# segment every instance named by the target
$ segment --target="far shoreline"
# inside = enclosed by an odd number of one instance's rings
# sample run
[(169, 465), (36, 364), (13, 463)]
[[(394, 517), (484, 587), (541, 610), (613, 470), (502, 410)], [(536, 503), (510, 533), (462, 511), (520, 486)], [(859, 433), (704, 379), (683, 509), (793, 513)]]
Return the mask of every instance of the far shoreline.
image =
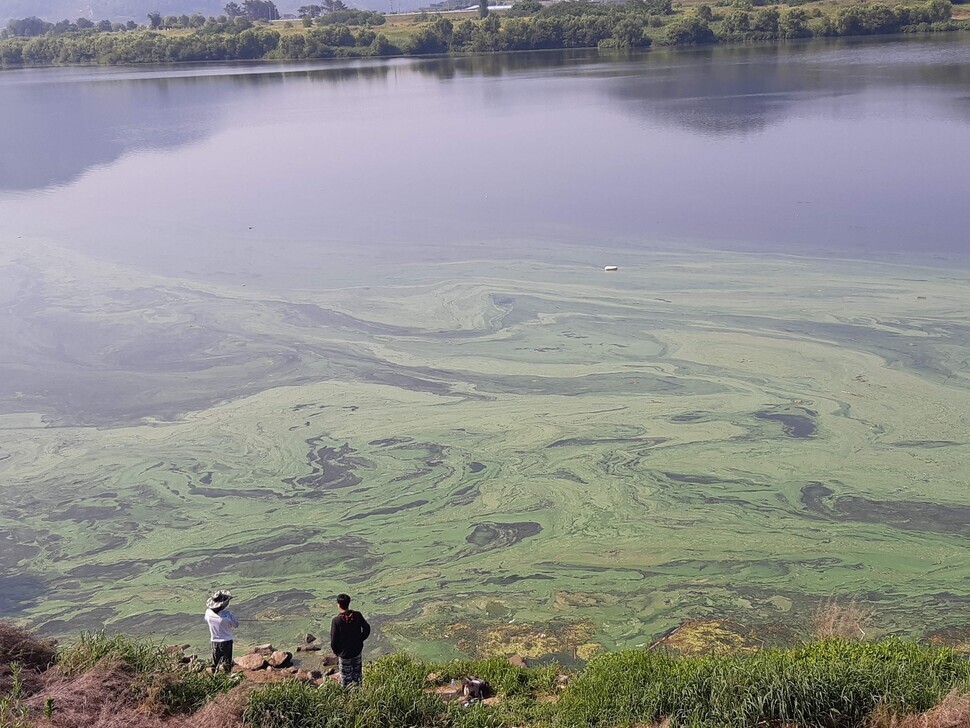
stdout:
[(414, 60), (459, 60), (534, 55), (550, 56), (556, 54), (594, 55), (606, 59), (628, 59), (666, 53), (705, 52), (717, 49), (743, 49), (803, 48), (815, 44), (822, 47), (856, 44), (875, 45), (882, 43), (937, 41), (941, 42), (970, 43), (970, 27), (945, 31), (931, 31), (916, 33), (868, 34), (862, 35), (745, 41), (730, 41), (701, 44), (688, 44), (631, 48), (602, 48), (595, 46), (576, 48), (557, 48), (426, 54), (404, 54), (381, 56), (353, 56), (304, 59), (272, 58), (222, 60), (153, 61), (118, 63), (76, 63), (0, 65), (0, 72), (15, 71), (63, 69), (125, 69), (136, 70), (178, 68), (256, 67), (307, 66), (298, 70), (294, 68), (293, 73), (329, 68), (351, 68), (365, 66), (380, 66), (389, 61)]
[(505, 8), (474, 20), (467, 11), (453, 11), (454, 20), (441, 13), (375, 14), (380, 23), (337, 22), (305, 24), (296, 20), (248, 21), (242, 26), (209, 17), (214, 26), (102, 31), (72, 30), (27, 36), (0, 34), (0, 70), (55, 68), (174, 66), (225, 64), (267, 64), (405, 58), (436, 59), (482, 58), (531, 53), (597, 51), (597, 55), (629, 57), (660, 49), (755, 48), (800, 47), (809, 43), (839, 41), (885, 42), (940, 37), (963, 43), (970, 37), (970, 13), (964, 5), (937, 0), (914, 4), (870, 2), (849, 6), (820, 2), (781, 4), (714, 4), (680, 3), (674, 8), (666, 1), (667, 12), (631, 4), (603, 7), (587, 0), (574, 0), (564, 12), (552, 12), (561, 4), (544, 5), (541, 11), (513, 16)]

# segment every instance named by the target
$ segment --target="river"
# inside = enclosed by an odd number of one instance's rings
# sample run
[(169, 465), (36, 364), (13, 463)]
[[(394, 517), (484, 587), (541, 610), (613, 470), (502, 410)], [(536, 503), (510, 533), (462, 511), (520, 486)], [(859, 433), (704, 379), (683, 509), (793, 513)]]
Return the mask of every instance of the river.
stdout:
[(875, 40), (665, 51), (619, 56), (588, 52), (341, 63), (9, 70), (0, 79), (0, 233), (52, 239), (97, 255), (168, 274), (271, 278), (286, 285), (325, 285), (320, 275), (340, 262), (352, 267), (377, 257), (407, 260), (504, 256), (566, 243), (584, 246), (696, 244), (812, 254), (925, 258), (966, 254), (966, 192), (970, 187), (970, 44), (961, 35), (927, 39)]
[(970, 41), (957, 35), (607, 54), (592, 51), (384, 61), (7, 70), (0, 77), (0, 611), (58, 636), (104, 627), (205, 644), (199, 614), (207, 592), (222, 587), (236, 592), (244, 641), (287, 644), (298, 632), (325, 630), (333, 595), (347, 590), (376, 626), (372, 652), (402, 647), (433, 657), (501, 649), (571, 659), (607, 647), (643, 645), (689, 619), (726, 620), (794, 639), (829, 597), (860, 597), (878, 606), (882, 628), (920, 636), (955, 635), (966, 623), (970, 388)]

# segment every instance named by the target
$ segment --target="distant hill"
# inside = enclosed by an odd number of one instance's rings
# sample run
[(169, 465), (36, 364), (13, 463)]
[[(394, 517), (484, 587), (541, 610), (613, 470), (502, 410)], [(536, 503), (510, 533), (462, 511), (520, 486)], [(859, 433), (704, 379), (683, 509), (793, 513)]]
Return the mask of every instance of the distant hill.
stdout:
[(149, 12), (156, 10), (168, 15), (190, 14), (197, 12), (207, 15), (217, 15), (221, 13), (225, 2), (221, 0), (0, 0), (0, 21), (5, 25), (8, 19), (36, 16), (52, 22), (64, 19), (75, 19), (81, 17), (92, 19), (109, 19), (113, 21), (122, 21), (133, 20), (139, 23), (144, 23)]
[[(145, 23), (148, 13), (157, 10), (164, 15), (201, 13), (205, 15), (220, 15), (227, 0), (0, 0), (0, 27), (5, 26), (9, 19), (37, 16), (51, 22), (82, 17), (90, 19), (109, 19), (113, 21), (124, 21), (133, 20), (139, 23)], [(406, 10), (429, 4), (431, 0), (359, 0), (346, 3), (353, 7), (385, 12), (394, 10)], [(281, 13), (295, 13), (300, 5), (307, 4), (308, 0), (275, 0)]]

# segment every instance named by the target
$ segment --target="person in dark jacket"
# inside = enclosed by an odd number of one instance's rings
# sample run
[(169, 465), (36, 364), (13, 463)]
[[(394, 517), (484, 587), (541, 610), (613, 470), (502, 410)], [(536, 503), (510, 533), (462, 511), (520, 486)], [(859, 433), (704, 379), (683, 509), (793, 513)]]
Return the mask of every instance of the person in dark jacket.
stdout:
[(348, 594), (338, 594), (337, 599), (339, 614), (333, 618), (331, 625), (330, 642), (332, 651), (338, 658), (341, 684), (346, 687), (362, 683), (362, 653), (364, 642), (370, 634), (370, 626), (361, 613), (350, 609), (349, 606), (351, 599)]

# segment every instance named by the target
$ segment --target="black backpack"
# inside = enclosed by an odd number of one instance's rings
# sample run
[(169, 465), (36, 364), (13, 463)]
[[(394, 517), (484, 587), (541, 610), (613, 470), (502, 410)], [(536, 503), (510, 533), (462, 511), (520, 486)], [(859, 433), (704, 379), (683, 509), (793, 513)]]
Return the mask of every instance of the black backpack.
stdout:
[(487, 681), (472, 677), (462, 680), (462, 693), (464, 697), (470, 701), (478, 700), (482, 700), (488, 697), (489, 687)]

